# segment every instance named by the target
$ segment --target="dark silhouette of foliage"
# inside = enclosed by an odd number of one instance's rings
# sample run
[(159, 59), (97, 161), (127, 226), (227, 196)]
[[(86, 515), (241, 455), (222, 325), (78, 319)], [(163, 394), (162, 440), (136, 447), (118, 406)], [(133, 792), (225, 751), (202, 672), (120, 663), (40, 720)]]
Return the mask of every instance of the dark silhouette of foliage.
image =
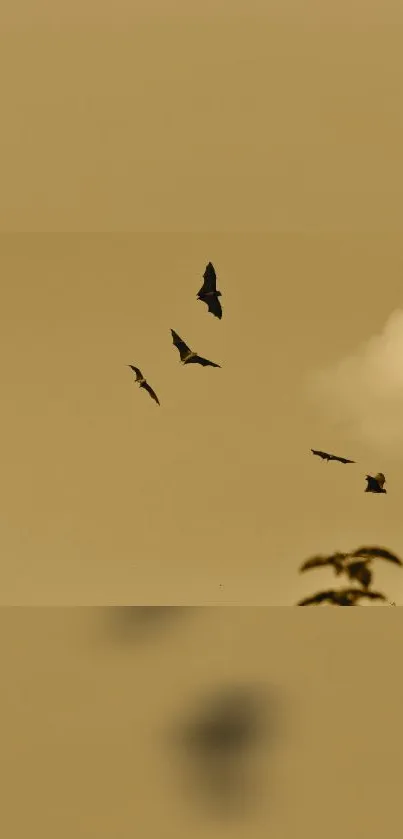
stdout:
[(298, 603), (299, 606), (318, 604), (327, 601), (333, 605), (342, 606), (349, 606), (356, 605), (356, 601), (361, 598), (365, 598), (383, 600), (387, 599), (382, 593), (356, 588), (346, 589), (322, 591), (310, 597), (305, 598)]
[(303, 572), (320, 567), (332, 567), (336, 576), (345, 575), (350, 582), (356, 582), (359, 587), (352, 588), (332, 589), (321, 591), (300, 601), (298, 605), (311, 605), (325, 603), (333, 605), (344, 606), (358, 605), (358, 601), (364, 598), (372, 600), (383, 600), (392, 605), (397, 605), (389, 600), (384, 594), (370, 590), (373, 579), (373, 572), (370, 565), (376, 559), (386, 560), (399, 566), (403, 566), (403, 562), (397, 555), (382, 547), (376, 546), (364, 546), (348, 553), (336, 552), (328, 556), (316, 555), (303, 562), (299, 570)]

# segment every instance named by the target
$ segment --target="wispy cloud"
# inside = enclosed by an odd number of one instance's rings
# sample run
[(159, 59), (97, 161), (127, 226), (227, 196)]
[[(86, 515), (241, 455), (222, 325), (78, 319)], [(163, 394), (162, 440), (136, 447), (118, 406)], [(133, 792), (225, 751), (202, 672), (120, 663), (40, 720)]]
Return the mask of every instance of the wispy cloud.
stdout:
[(403, 309), (392, 312), (382, 331), (357, 347), (351, 354), (328, 366), (315, 371), (308, 377), (308, 389), (315, 400), (320, 404), (330, 423), (334, 425), (345, 424), (352, 437), (370, 445), (381, 453), (387, 453), (401, 444), (403, 457)]

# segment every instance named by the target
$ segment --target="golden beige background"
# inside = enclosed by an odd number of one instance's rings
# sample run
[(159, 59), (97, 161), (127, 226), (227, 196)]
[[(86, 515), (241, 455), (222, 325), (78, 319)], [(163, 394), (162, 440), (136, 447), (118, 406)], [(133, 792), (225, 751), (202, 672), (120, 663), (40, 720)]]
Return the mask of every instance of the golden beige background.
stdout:
[[(295, 2), (203, 3), (203, 10), (182, 2), (38, 3), (14, 2), (2, 9), (0, 32), (0, 275), (1, 453), (0, 604), (200, 603), (285, 605), (333, 580), (325, 571), (300, 579), (296, 568), (308, 554), (379, 542), (402, 554), (400, 450), (386, 456), (354, 438), (339, 416), (330, 424), (309, 402), (304, 381), (320, 365), (332, 364), (379, 331), (402, 299), (402, 4), (395, 2)], [(2, 756), (1, 834), (86, 839), (140, 837), (299, 837), (401, 837), (402, 703), (400, 612), (371, 609), (343, 617), (336, 611), (255, 608), (197, 609), (137, 641), (114, 637), (103, 609), (0, 609)], [(284, 695), (284, 727), (274, 750), (260, 766), (264, 791), (245, 820), (215, 821), (184, 796), (163, 736), (202, 695), (234, 680), (278, 686)], [(220, 324), (195, 299), (207, 260), (216, 265), (225, 311)], [(222, 370), (181, 369), (169, 334), (172, 326), (196, 349), (223, 364)], [(133, 386), (127, 364), (139, 364), (161, 397), (161, 410)], [(376, 581), (399, 604), (403, 586), (398, 569), (380, 568)], [(369, 496), (363, 492), (365, 472), (385, 471), (389, 495)], [(319, 463), (309, 454), (311, 445), (355, 458), (357, 466)]]
[[(140, 640), (114, 639), (107, 609), (44, 609), (4, 608), (0, 610), (2, 754), (2, 802), (0, 821), (3, 835), (15, 839), (23, 835), (83, 839), (138, 836), (153, 837), (232, 837), (291, 837), (377, 839), (383, 835), (396, 839), (401, 835), (401, 783), (403, 752), (401, 717), (403, 690), (401, 667), (402, 630), (399, 610), (352, 610), (343, 616), (337, 611), (242, 608), (202, 608), (166, 621)], [(282, 703), (276, 738), (271, 746), (264, 740), (255, 747), (248, 769), (256, 775), (256, 794), (241, 816), (213, 814), (204, 799), (185, 794), (180, 766), (166, 735), (222, 686), (238, 684), (274, 688)]]
[[(300, 596), (333, 579), (331, 572), (316, 571), (299, 578), (297, 567), (311, 553), (353, 549), (362, 544), (381, 544), (403, 555), (401, 519), (401, 457), (399, 450), (382, 455), (364, 440), (354, 439), (345, 423), (330, 422), (307, 396), (306, 376), (319, 365), (337, 360), (380, 329), (401, 298), (402, 256), (399, 235), (298, 234), (100, 234), (2, 234), (0, 248), (0, 273), (3, 279), (0, 324), (2, 398), (0, 603), (6, 604), (73, 604), (148, 603), (293, 605)], [(221, 323), (196, 298), (205, 264), (211, 258), (216, 265), (224, 310)], [(222, 364), (222, 369), (180, 366), (170, 333), (171, 326), (199, 352)], [(376, 581), (399, 603), (403, 592), (399, 569), (380, 562)], [(160, 397), (160, 408), (133, 383), (129, 363), (139, 365)], [(388, 495), (365, 495), (365, 473), (386, 473)], [(357, 465), (326, 464), (311, 455), (310, 447), (325, 449), (357, 460)]]
[[(0, 603), (38, 604), (140, 602), (291, 604), (316, 582), (297, 578), (296, 567), (311, 552), (349, 549), (375, 541), (401, 553), (399, 453), (382, 458), (364, 441), (353, 441), (341, 417), (328, 424), (307, 399), (305, 379), (320, 363), (336, 361), (381, 328), (402, 297), (402, 60), (400, 37), (403, 9), (398, 3), (341, 4), (299, 3), (204, 4), (201, 11), (182, 3), (72, 3), (60, 10), (49, 2), (9, 4), (2, 13), (0, 60), (2, 99), (0, 222), (2, 413)], [(207, 260), (214, 261), (223, 295), (224, 319), (218, 324), (195, 298)], [(168, 332), (172, 326), (196, 349), (223, 364), (223, 370), (181, 369)], [(126, 363), (140, 365), (161, 397), (160, 410), (133, 386)], [(352, 457), (360, 462), (351, 469), (315, 461), (308, 451), (312, 445)], [(366, 470), (386, 472), (388, 497), (364, 496)], [(394, 568), (380, 570), (380, 580), (399, 601), (401, 584)]]
[(356, 230), (401, 231), (403, 217), (401, 152), (403, 137), (401, 92), (403, 61), (401, 49), (402, 4), (396, 1), (322, 3), (317, 0), (276, 0), (245, 3), (208, 0), (202, 7), (180, 0), (95, 2), (12, 2), (2, 12), (0, 43), (0, 71), (2, 99), (0, 229), (14, 231), (155, 231)]

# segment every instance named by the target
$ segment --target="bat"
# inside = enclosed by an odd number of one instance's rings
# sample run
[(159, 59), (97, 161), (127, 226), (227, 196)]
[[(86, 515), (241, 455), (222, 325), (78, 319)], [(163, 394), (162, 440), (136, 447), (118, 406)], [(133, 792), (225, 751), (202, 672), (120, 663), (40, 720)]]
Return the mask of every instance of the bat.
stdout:
[(343, 553), (336, 553), (330, 556), (320, 556), (322, 555), (315, 556), (305, 561), (301, 566), (299, 570), (303, 572), (315, 567), (333, 566), (337, 576), (344, 571), (344, 561), (347, 559), (348, 555)]
[(384, 484), (386, 480), (383, 473), (379, 473), (374, 477), (368, 475), (366, 476), (367, 486), (364, 492), (380, 493), (384, 493), (388, 492), (384, 488)]
[(361, 589), (349, 588), (351, 589), (337, 590), (330, 590), (324, 591), (302, 600), (297, 604), (300, 606), (312, 605), (322, 603), (326, 601), (334, 605), (343, 606), (355, 606), (357, 600), (363, 597), (374, 600), (376, 599), (385, 601), (386, 597), (382, 594), (378, 592), (368, 591)]
[(326, 452), (311, 449), (311, 452), (315, 455), (328, 462), (332, 460), (334, 461), (338, 461), (344, 464), (351, 463), (355, 463), (355, 461), (345, 458), (333, 455)]
[(160, 405), (159, 399), (154, 391), (143, 376), (139, 368), (132, 365), (128, 365), (134, 373), (136, 377), (135, 381), (139, 384), (140, 388), (144, 388), (149, 394), (154, 401), (159, 405)]
[(200, 356), (195, 352), (190, 349), (174, 330), (171, 329), (171, 332), (174, 346), (178, 349), (180, 356), (180, 360), (182, 364), (197, 363), (204, 367), (209, 366), (219, 368), (222, 366)]
[(349, 555), (352, 557), (371, 559), (379, 558), (384, 559), (402, 567), (403, 563), (398, 556), (385, 549), (381, 547), (367, 547), (363, 546)]
[(219, 299), (222, 293), (216, 289), (216, 273), (213, 265), (210, 261), (206, 267), (203, 277), (204, 281), (203, 285), (197, 295), (197, 299), (207, 304), (208, 308), (208, 312), (212, 314), (220, 320), (222, 317), (222, 308)]

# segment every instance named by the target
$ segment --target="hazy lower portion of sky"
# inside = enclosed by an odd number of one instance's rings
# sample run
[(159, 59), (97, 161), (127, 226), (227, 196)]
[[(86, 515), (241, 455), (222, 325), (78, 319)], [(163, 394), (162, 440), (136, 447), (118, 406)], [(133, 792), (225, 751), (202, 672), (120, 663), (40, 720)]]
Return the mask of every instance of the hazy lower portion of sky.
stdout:
[(0, 824), (2, 835), (15, 839), (28, 833), (46, 838), (77, 839), (141, 836), (212, 837), (293, 837), (309, 828), (309, 836), (336, 839), (348, 822), (348, 835), (377, 839), (383, 832), (396, 837), (400, 814), (399, 788), (403, 759), (403, 740), (400, 722), (403, 687), (401, 668), (397, 667), (403, 638), (397, 610), (351, 610), (340, 617), (340, 611), (210, 607), (197, 609), (19, 608), (0, 609), (0, 637), (3, 685), (0, 708), (3, 721), (2, 752), (5, 766)]

